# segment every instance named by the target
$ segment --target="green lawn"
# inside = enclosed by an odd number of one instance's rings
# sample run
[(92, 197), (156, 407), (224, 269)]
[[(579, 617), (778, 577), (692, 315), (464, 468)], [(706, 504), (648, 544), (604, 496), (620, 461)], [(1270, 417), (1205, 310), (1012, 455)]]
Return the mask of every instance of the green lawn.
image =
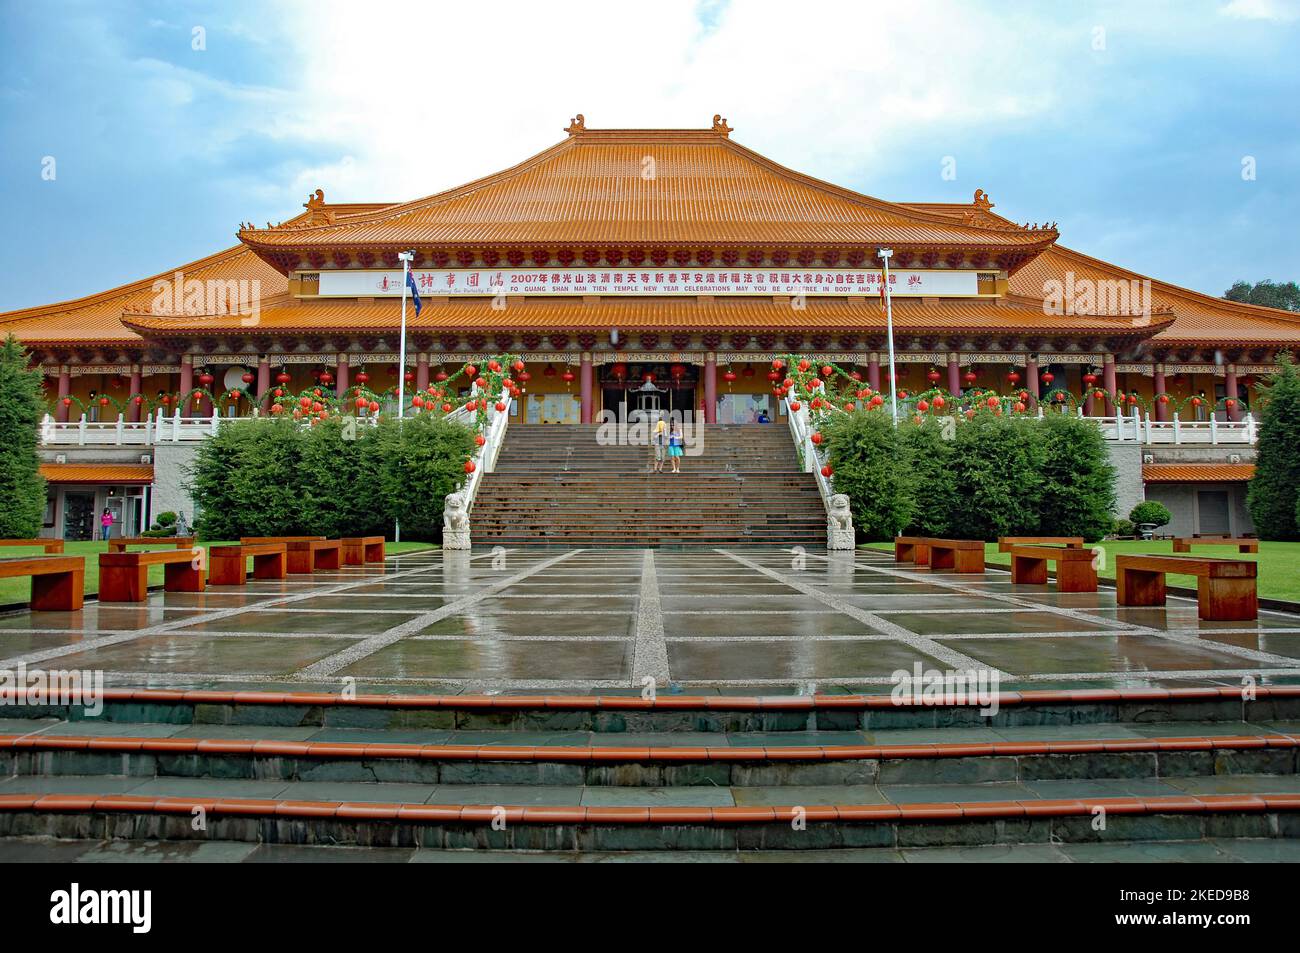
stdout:
[[(65, 543), (65, 555), (85, 555), (85, 577), (84, 590), (87, 596), (97, 593), (99, 576), (98, 555), (107, 551), (107, 543), (100, 541), (70, 541)], [(30, 580), (26, 578), (0, 579), (0, 607), (26, 603), (30, 597)], [(413, 542), (394, 543), (390, 541), (386, 545), (386, 554), (395, 554), (437, 548), (435, 543)], [(0, 558), (37, 555), (44, 555), (41, 547), (26, 547), (6, 546), (0, 548)], [(149, 569), (149, 585), (162, 585), (164, 566), (154, 566)], [(131, 551), (143, 551), (147, 548), (174, 549), (174, 544), (162, 539), (157, 547), (134, 547)], [(228, 545), (233, 541), (211, 541), (201, 545)]]
[[(1300, 602), (1300, 542), (1268, 542), (1260, 542), (1260, 552), (1256, 554), (1239, 554), (1234, 546), (1195, 546), (1193, 554), (1244, 559), (1258, 562), (1258, 594), (1262, 597)], [(1108, 540), (1098, 544), (1106, 550), (1105, 562), (1098, 575), (1104, 579), (1114, 580), (1114, 556), (1124, 554), (1173, 554), (1172, 541)], [(996, 543), (986, 544), (986, 563), (1010, 567), (1009, 556), (998, 552)], [(1196, 577), (1170, 574), (1166, 582), (1172, 586), (1196, 588)], [(867, 547), (893, 552), (893, 543), (870, 543)]]

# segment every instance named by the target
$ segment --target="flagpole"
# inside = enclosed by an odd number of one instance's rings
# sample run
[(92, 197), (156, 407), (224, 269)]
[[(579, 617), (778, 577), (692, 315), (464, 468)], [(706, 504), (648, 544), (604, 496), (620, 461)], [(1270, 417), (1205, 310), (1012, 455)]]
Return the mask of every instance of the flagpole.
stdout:
[(883, 263), (884, 299), (886, 308), (890, 389), (891, 413), (894, 426), (898, 424), (897, 392), (895, 370), (895, 360), (894, 337), (892, 318), (892, 298), (889, 288), (889, 260), (892, 256), (892, 249), (880, 248), (877, 252)]
[[(406, 312), (409, 271), (410, 264), (413, 259), (413, 252), (408, 251), (397, 254), (403, 265), (403, 271), (398, 375), (399, 379), (398, 406), (398, 414), (399, 422), (404, 419), (405, 387), (405, 374), (407, 323)], [(394, 543), (400, 543), (400, 520), (395, 519)]]

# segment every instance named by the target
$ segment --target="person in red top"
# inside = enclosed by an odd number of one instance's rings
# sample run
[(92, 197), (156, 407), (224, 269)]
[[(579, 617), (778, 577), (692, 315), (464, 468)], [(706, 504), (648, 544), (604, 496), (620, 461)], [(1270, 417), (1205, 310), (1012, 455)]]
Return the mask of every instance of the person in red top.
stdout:
[(109, 539), (114, 521), (113, 514), (109, 508), (105, 508), (101, 516), (101, 537), (105, 542)]

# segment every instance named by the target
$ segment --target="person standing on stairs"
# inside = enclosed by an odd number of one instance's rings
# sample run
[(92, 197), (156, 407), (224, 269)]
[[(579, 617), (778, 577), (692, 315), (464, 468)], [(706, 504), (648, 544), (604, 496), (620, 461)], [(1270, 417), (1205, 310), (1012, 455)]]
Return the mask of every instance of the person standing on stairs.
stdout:
[(674, 419), (668, 437), (668, 454), (671, 460), (672, 468), (671, 472), (680, 474), (680, 461), (684, 452), (684, 438), (679, 423)]
[(668, 439), (667, 424), (661, 416), (654, 425), (652, 439), (654, 458), (653, 468), (654, 472), (662, 472), (664, 460), (667, 449)]

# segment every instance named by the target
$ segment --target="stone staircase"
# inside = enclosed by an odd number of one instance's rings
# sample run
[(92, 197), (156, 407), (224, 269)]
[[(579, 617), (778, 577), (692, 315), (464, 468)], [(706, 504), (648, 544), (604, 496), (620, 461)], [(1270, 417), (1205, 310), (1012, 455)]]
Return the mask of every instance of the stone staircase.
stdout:
[(786, 428), (776, 425), (703, 425), (701, 455), (683, 457), (680, 474), (652, 472), (651, 448), (643, 445), (602, 445), (597, 442), (597, 426), (523, 426), (511, 427), (494, 472), (486, 474), (471, 516), (471, 536), (474, 545), (644, 547), (734, 546), (747, 545), (825, 547), (826, 515), (812, 475), (803, 472)]
[(263, 846), (373, 847), (463, 855), (539, 852), (558, 857), (638, 852), (731, 859), (770, 852), (874, 853), (905, 860), (915, 851), (997, 850), (1025, 860), (1117, 859), (1114, 853), (1165, 860), (1300, 860), (1299, 688), (1264, 687), (1248, 702), (1232, 689), (1042, 691), (1004, 694), (994, 716), (966, 706), (898, 706), (886, 696), (824, 695), (756, 698), (664, 696), (651, 703), (636, 696), (340, 696), (302, 692), (110, 690), (102, 718), (74, 720), (59, 706), (18, 706), (0, 727), (0, 859), (68, 851), (68, 843), (227, 845), (208, 853), (226, 859)]

